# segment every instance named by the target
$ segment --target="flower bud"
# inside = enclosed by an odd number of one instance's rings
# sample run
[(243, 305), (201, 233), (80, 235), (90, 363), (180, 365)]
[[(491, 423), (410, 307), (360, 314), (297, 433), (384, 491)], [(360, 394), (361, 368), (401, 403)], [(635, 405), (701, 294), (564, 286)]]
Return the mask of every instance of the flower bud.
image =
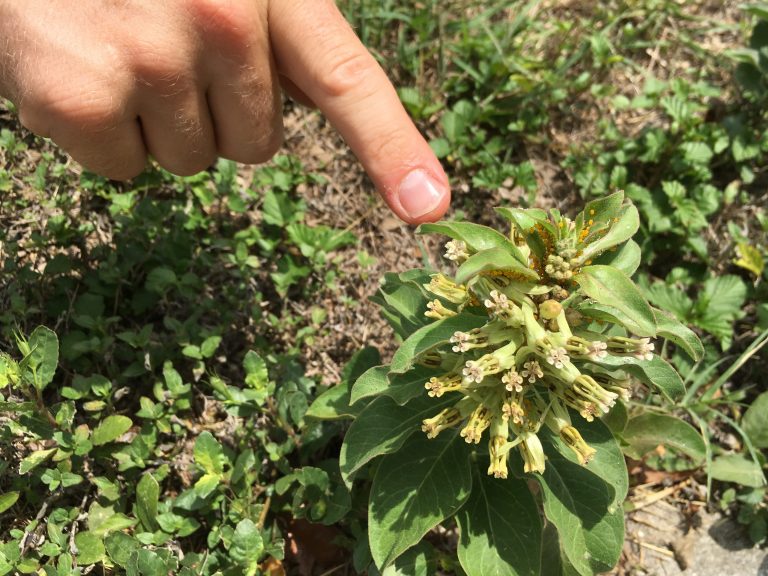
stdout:
[(588, 445), (583, 439), (578, 430), (572, 426), (565, 426), (560, 431), (560, 437), (563, 442), (576, 453), (582, 465), (586, 465), (593, 458), (596, 453), (596, 450)]
[(506, 479), (508, 477), (507, 458), (508, 452), (502, 449), (506, 443), (506, 437), (500, 435), (498, 436), (493, 436), (489, 442), (490, 464), (488, 470), (488, 474), (496, 478)]
[(563, 308), (561, 304), (555, 300), (550, 299), (543, 302), (539, 305), (539, 313), (542, 318), (549, 320), (555, 319), (562, 312)]
[(436, 437), (439, 433), (448, 428), (456, 426), (463, 420), (460, 411), (455, 407), (443, 409), (437, 416), (423, 420), (422, 431), (426, 433), (428, 438), (432, 439)]

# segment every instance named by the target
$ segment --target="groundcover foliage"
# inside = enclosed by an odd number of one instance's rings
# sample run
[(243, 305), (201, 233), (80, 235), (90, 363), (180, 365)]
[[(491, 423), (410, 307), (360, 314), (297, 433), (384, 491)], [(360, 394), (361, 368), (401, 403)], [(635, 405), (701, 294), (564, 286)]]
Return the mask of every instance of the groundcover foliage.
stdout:
[[(371, 367), (348, 389), (350, 408), (319, 398), (312, 417), (336, 418), (358, 411), (345, 437), (339, 463), (343, 479), (348, 486), (365, 473), (372, 477), (368, 508), (369, 544), (377, 568), (384, 570), (440, 523), (455, 519), (459, 529), (458, 558), (467, 575), (542, 573), (542, 562), (558, 558), (562, 568), (586, 575), (609, 570), (617, 561), (624, 541), (623, 504), (629, 484), (620, 442), (602, 419), (631, 395), (631, 376), (674, 402), (686, 392), (679, 374), (654, 352), (656, 336), (674, 341), (696, 361), (704, 351), (696, 335), (668, 314), (651, 306), (630, 278), (640, 262), (640, 249), (631, 239), (640, 224), (637, 210), (618, 193), (589, 203), (573, 220), (554, 210), (503, 208), (498, 211), (510, 224), (509, 233), (462, 221), (421, 225), (420, 231), (449, 235), (445, 256), (457, 265), (452, 277), (436, 271), (415, 270), (387, 277), (376, 299), (403, 340), (389, 365)], [(338, 388), (325, 394), (338, 398)]]

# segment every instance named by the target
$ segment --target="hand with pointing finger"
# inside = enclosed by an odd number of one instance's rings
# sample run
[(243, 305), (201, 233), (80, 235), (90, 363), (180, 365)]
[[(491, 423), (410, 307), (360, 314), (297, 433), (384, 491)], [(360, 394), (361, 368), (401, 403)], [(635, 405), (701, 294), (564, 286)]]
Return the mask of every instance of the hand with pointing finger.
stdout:
[(331, 0), (78, 0), (0, 0), (0, 94), (16, 104), (21, 122), (33, 132), (53, 140), (86, 168), (113, 179), (129, 179), (143, 171), (148, 154), (169, 171), (185, 176), (207, 168), (219, 156), (246, 163), (266, 162), (282, 143), (281, 87), (298, 99), (316, 105), (348, 142), (392, 211), (411, 224), (438, 219), (447, 208), (451, 198), (447, 178), (434, 154), (408, 117), (385, 74), (357, 38)]

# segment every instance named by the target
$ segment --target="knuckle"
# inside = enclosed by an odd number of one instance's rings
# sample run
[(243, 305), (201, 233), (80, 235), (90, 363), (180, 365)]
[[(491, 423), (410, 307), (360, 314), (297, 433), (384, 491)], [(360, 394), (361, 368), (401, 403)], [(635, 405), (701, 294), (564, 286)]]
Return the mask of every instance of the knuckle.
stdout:
[(112, 155), (114, 154), (106, 155), (103, 150), (90, 149), (85, 149), (72, 154), (73, 159), (89, 170), (112, 180), (123, 181), (129, 180), (137, 176), (143, 172), (146, 164), (146, 158), (138, 155), (129, 157)]
[(165, 97), (182, 93), (190, 87), (189, 77), (191, 72), (181, 55), (169, 53), (152, 46), (140, 46), (133, 49), (130, 66), (134, 76), (140, 85), (148, 89), (157, 91)]
[(271, 127), (261, 133), (250, 142), (242, 144), (232, 142), (225, 148), (220, 151), (222, 156), (246, 164), (258, 164), (268, 161), (275, 156), (283, 145), (284, 136), (281, 122), (278, 126)]
[(201, 152), (197, 153), (191, 153), (182, 158), (175, 158), (172, 160), (164, 160), (158, 159), (158, 163), (166, 170), (178, 176), (186, 177), (194, 175), (207, 169), (215, 162), (215, 154), (206, 152)]
[(368, 144), (371, 156), (375, 158), (398, 159), (397, 161), (406, 165), (411, 163), (413, 159), (404, 156), (407, 151), (412, 149), (412, 144), (409, 140), (408, 134), (400, 129), (387, 128), (379, 131), (371, 140)]
[(39, 90), (25, 102), (25, 108), (29, 111), (28, 118), (48, 118), (50, 124), (62, 126), (85, 133), (100, 132), (114, 128), (121, 122), (125, 114), (124, 99), (109, 86), (100, 81), (89, 83), (82, 83), (76, 88), (65, 88), (57, 90)]
[(130, 180), (140, 175), (144, 170), (147, 162), (137, 162), (139, 161), (128, 164), (120, 165), (114, 165), (106, 167), (103, 172), (104, 176), (110, 179), (120, 181), (125, 181)]
[(252, 38), (250, 34), (253, 9), (246, 3), (227, 0), (187, 0), (186, 8), (193, 18), (199, 30), (220, 47), (227, 48), (227, 52), (246, 53), (252, 42)]
[(364, 51), (360, 51), (343, 46), (329, 50), (327, 57), (327, 64), (324, 71), (317, 79), (317, 84), (322, 92), (331, 97), (342, 97), (364, 86), (367, 80), (377, 72), (378, 65), (372, 56)]

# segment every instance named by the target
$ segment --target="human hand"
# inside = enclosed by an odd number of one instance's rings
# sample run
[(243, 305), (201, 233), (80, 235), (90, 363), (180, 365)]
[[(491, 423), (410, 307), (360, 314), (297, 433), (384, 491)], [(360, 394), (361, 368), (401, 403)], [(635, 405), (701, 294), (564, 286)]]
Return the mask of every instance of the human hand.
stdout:
[(282, 143), (281, 85), (297, 99), (317, 105), (354, 151), (390, 208), (403, 220), (413, 223), (435, 220), (445, 212), (451, 199), (448, 180), (435, 156), (409, 118), (384, 72), (360, 43), (331, 0), (81, 0), (75, 3), (62, 0), (0, 0), (0, 94), (15, 102), (23, 126), (54, 141), (88, 169), (114, 179), (129, 179), (143, 171), (148, 153), (165, 169), (184, 176), (210, 167), (217, 155), (246, 163), (264, 162), (274, 155)]

